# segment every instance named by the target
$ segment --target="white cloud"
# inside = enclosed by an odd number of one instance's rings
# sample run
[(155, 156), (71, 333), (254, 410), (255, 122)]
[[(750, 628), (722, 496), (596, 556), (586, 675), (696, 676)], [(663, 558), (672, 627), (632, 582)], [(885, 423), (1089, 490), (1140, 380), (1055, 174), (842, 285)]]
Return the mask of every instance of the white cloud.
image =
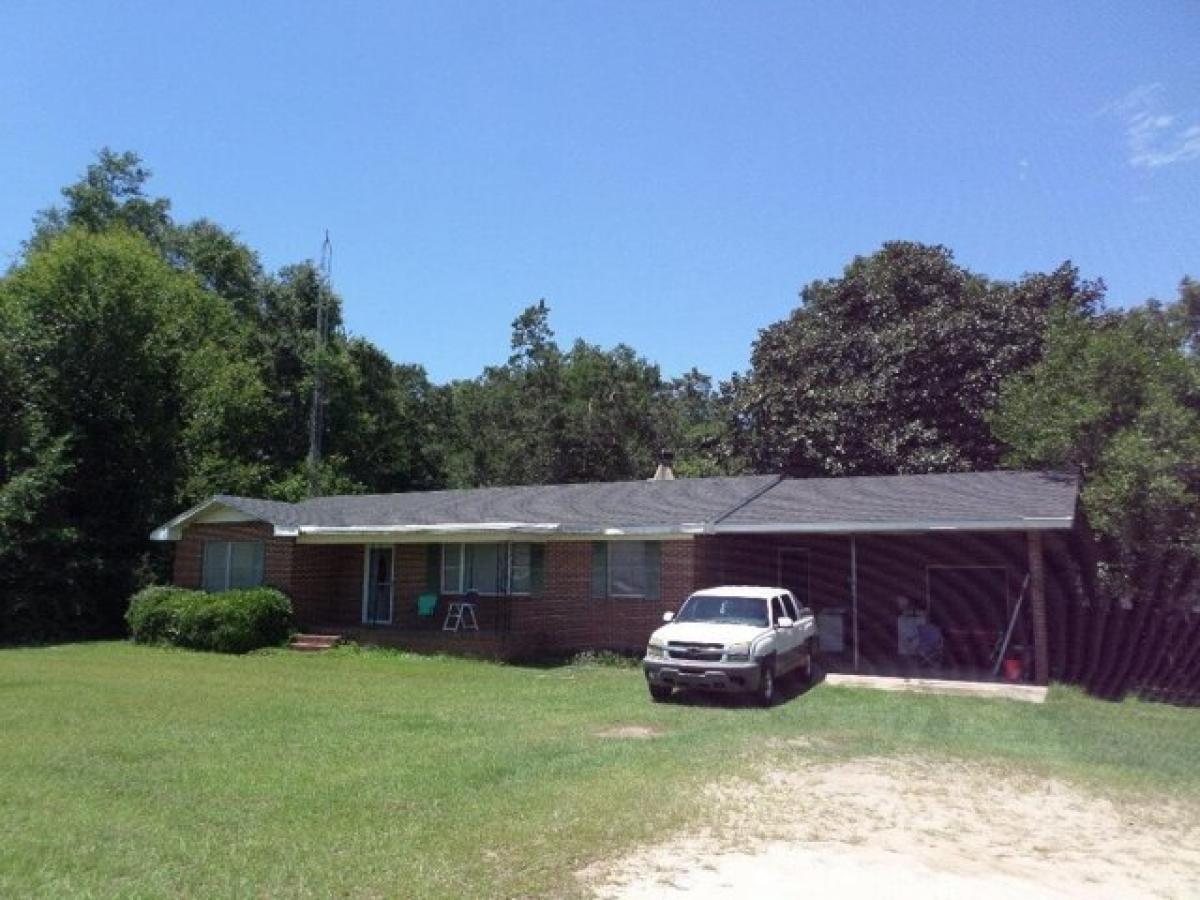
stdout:
[(1116, 117), (1124, 124), (1129, 155), (1128, 160), (1132, 167), (1150, 169), (1200, 159), (1200, 122), (1181, 123), (1179, 116), (1166, 108), (1163, 85), (1154, 83), (1140, 86), (1105, 108), (1103, 113)]

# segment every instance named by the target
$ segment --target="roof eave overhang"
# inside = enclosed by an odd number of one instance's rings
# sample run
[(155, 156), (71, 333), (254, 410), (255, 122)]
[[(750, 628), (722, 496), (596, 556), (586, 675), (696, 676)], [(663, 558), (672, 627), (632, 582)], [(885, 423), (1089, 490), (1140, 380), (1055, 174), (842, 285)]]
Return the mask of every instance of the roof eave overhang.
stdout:
[(1070, 529), (1074, 523), (1074, 516), (1057, 517), (1024, 517), (1008, 520), (912, 521), (880, 522), (820, 522), (720, 523), (711, 530), (716, 534), (768, 534), (791, 533), (815, 534), (936, 533), (962, 531), (1022, 532), (1034, 530), (1055, 530)]
[(610, 539), (642, 539), (655, 538), (665, 540), (684, 539), (707, 532), (705, 523), (686, 523), (662, 525), (620, 527), (563, 525), (559, 523), (516, 523), (480, 522), (385, 526), (302, 526), (289, 532), (300, 543), (402, 543), (495, 541), (499, 536), (529, 540)]
[[(149, 536), (150, 540), (162, 542), (171, 541), (177, 541), (182, 539), (184, 529), (195, 520), (214, 508), (224, 509), (239, 515), (241, 521), (256, 521), (253, 517), (227, 502), (216, 497), (210, 497), (175, 517), (152, 531)], [(230, 518), (229, 522), (235, 521)]]

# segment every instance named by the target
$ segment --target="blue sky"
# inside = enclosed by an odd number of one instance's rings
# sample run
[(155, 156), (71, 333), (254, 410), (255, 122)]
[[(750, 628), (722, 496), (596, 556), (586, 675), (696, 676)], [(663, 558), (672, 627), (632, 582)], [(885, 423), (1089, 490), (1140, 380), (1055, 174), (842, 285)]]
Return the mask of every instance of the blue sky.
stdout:
[(136, 150), (154, 171), (153, 190), (172, 199), (178, 218), (208, 217), (239, 232), (271, 268), (317, 254), (326, 227), (335, 246), (334, 275), (351, 331), (371, 338), (399, 361), (421, 362), (435, 380), (471, 376), (508, 355), (509, 323), (522, 308), (544, 296), (561, 341), (627, 342), (673, 375), (693, 365), (722, 378), (745, 367), (756, 331), (790, 312), (803, 283), (836, 275), (849, 260), (893, 238), (945, 243), (968, 268), (1010, 278), (1072, 259), (1088, 277), (1104, 277), (1113, 306), (1172, 296), (1183, 274), (1200, 275), (1200, 3), (851, 3), (557, 2), (358, 4), (210, 0), (202, 4), (5, 0), (0, 13), (5, 52), (0, 58), (0, 255), (11, 262), (36, 210), (50, 204), (102, 146)]

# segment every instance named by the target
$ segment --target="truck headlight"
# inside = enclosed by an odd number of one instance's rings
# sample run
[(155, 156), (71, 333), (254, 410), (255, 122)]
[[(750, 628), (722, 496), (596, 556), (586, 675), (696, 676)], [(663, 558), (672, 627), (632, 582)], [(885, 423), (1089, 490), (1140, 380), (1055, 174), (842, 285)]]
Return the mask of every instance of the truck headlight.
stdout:
[(650, 659), (662, 659), (666, 657), (665, 646), (660, 642), (650, 642), (647, 647), (646, 657)]
[(750, 644), (746, 642), (732, 644), (726, 645), (724, 652), (727, 661), (748, 661), (750, 656)]

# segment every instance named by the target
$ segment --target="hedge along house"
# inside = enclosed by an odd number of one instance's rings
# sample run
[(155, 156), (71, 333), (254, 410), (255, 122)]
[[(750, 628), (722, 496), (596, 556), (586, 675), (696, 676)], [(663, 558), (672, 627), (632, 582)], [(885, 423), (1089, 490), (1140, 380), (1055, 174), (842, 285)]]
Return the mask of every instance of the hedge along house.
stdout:
[[(1005, 633), (1026, 677), (1043, 683), (1049, 678), (1049, 608), (1081, 590), (1067, 542), (1076, 526), (1077, 479), (1057, 472), (1006, 472), (801, 479), (755, 476), (519, 487), (317, 498), (294, 504), (218, 495), (156, 529), (153, 539), (175, 542), (174, 582), (211, 591), (266, 582), (291, 596), (300, 626), (398, 646), (512, 657), (538, 652), (641, 648), (666, 609), (675, 609), (692, 590), (719, 584), (764, 584), (785, 586), (819, 615), (824, 663), (831, 669), (895, 672), (920, 666), (975, 677), (989, 669), (992, 652)], [(476, 604), (479, 632), (443, 631), (448, 607), (469, 595)], [(940, 654), (917, 653), (913, 623), (933, 624), (943, 641)]]

